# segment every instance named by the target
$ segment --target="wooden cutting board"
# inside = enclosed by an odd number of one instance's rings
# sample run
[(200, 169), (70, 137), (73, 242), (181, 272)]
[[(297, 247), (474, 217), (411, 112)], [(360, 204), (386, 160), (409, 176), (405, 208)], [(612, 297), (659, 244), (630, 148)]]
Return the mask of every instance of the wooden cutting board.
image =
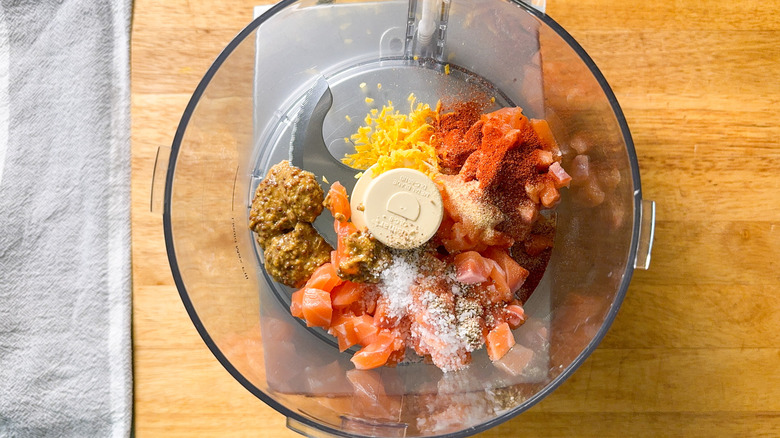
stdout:
[[(779, 437), (780, 425), (780, 1), (693, 1), (549, 0), (548, 12), (581, 43), (604, 73), (623, 108), (636, 145), (645, 198), (657, 201), (657, 223), (651, 270), (636, 272), (622, 309), (602, 344), (577, 372), (548, 398), (518, 417), (480, 436), (611, 437), (699, 436)], [(132, 220), (134, 308), (135, 429), (138, 437), (293, 437), (282, 416), (249, 393), (224, 370), (202, 342), (185, 311), (171, 277), (164, 248), (161, 215), (149, 212), (150, 189), (156, 149), (171, 144), (177, 124), (194, 88), (217, 54), (252, 17), (253, 0), (136, 0), (132, 28)]]

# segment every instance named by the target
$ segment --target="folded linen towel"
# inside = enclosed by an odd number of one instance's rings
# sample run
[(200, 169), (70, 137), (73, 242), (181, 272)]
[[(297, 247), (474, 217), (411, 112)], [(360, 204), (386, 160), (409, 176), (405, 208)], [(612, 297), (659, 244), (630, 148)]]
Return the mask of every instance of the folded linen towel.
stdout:
[(62, 0), (54, 1), (3, 1), (0, 5), (0, 437), (125, 437), (130, 435), (132, 410), (130, 243), (129, 46), (131, 0)]

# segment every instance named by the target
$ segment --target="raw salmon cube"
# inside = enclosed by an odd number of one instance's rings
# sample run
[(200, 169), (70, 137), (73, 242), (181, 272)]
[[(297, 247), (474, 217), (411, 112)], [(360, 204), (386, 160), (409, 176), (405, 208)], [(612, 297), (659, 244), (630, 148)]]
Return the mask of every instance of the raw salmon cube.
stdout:
[(498, 325), (488, 333), (486, 340), (487, 353), (492, 361), (496, 361), (502, 358), (515, 344), (515, 340), (508, 323), (505, 322)]
[(325, 328), (329, 328), (331, 323), (332, 313), (331, 300), (330, 293), (326, 291), (312, 288), (304, 288), (301, 306), (304, 319), (306, 320), (307, 326), (311, 327), (316, 326)]

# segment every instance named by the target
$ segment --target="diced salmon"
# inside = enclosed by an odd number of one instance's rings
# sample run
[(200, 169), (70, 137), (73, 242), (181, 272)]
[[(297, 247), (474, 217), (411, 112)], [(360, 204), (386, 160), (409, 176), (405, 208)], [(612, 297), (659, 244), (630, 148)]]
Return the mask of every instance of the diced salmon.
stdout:
[(413, 321), (411, 325), (412, 339), (412, 346), (419, 356), (431, 355), (435, 352), (445, 349), (447, 346), (445, 342), (436, 335), (436, 328), (429, 323), (430, 319), (427, 311), (423, 310), (413, 315)]
[(329, 330), (329, 333), (337, 337), (341, 351), (358, 344), (365, 346), (371, 344), (376, 340), (379, 329), (375, 324), (372, 316), (365, 314), (356, 316), (349, 313), (344, 314), (337, 310), (333, 315), (333, 320)]
[(331, 324), (332, 312), (330, 293), (323, 290), (311, 288), (304, 288), (301, 306), (304, 319), (306, 320), (307, 326), (312, 327), (316, 326), (318, 327), (329, 328)]
[(379, 296), (376, 302), (376, 306), (374, 315), (374, 320), (377, 326), (381, 328), (391, 328), (395, 326), (397, 322), (397, 318), (389, 314), (389, 299), (384, 296)]
[(343, 283), (334, 288), (331, 292), (332, 300), (332, 304), (334, 308), (342, 308), (347, 307), (361, 299), (363, 293), (364, 285), (348, 281), (344, 281)]
[(351, 333), (345, 330), (339, 329), (334, 330), (334, 336), (337, 338), (339, 349), (342, 352), (353, 346), (358, 343), (353, 339), (355, 337)]
[(297, 291), (292, 293), (290, 309), (292, 316), (299, 318), (303, 318), (302, 306), (303, 296), (303, 289)]
[(338, 181), (332, 184), (325, 203), (331, 211), (334, 216), (334, 229), (337, 234), (337, 247), (335, 251), (331, 253), (331, 262), (336, 270), (345, 274), (356, 274), (359, 268), (356, 263), (348, 272), (344, 272), (340, 262), (347, 258), (347, 247), (346, 243), (349, 236), (358, 231), (356, 226), (348, 221), (351, 212), (345, 189)]
[(486, 346), (488, 355), (492, 361), (497, 361), (503, 357), (515, 343), (514, 337), (508, 323), (504, 322), (491, 330), (486, 337)]
[(539, 172), (547, 171), (554, 162), (552, 152), (542, 149), (537, 149), (531, 152), (531, 157), (528, 159), (533, 162), (536, 168)]
[(358, 344), (366, 346), (376, 341), (379, 330), (374, 323), (374, 317), (364, 314), (351, 319), (352, 329), (355, 334)]
[(474, 241), (469, 233), (469, 229), (465, 226), (463, 222), (455, 222), (449, 230), (449, 232), (442, 240), (445, 247), (449, 252), (455, 252), (471, 250), (478, 246), (478, 243)]
[(371, 314), (375, 313), (377, 300), (378, 296), (379, 296), (378, 291), (375, 287), (372, 286), (368, 289), (374, 293), (364, 293), (360, 301), (362, 305), (365, 310), (365, 313)]
[(550, 165), (548, 169), (548, 174), (552, 179), (556, 188), (560, 188), (568, 186), (572, 179), (572, 178), (562, 167), (559, 162), (555, 162)]
[(559, 155), (559, 148), (547, 121), (543, 119), (531, 119), (530, 121), (533, 129), (539, 137), (542, 142), (543, 147), (555, 155)]
[(540, 194), (546, 187), (543, 181), (539, 179), (535, 179), (526, 181), (524, 188), (526, 193), (528, 197), (533, 203), (538, 204), (540, 200)]
[(332, 313), (331, 322), (331, 326), (328, 333), (335, 327), (341, 325), (356, 315), (346, 312), (341, 309), (333, 309)]
[(362, 370), (366, 370), (376, 368), (386, 364), (392, 352), (396, 350), (396, 336), (391, 332), (387, 330), (382, 330), (377, 335), (374, 341), (361, 349), (353, 356), (351, 360), (357, 369)]
[(359, 346), (358, 342), (356, 342), (354, 333), (351, 329), (340, 326), (335, 329), (333, 334), (337, 339), (340, 352), (343, 352), (353, 346)]
[(478, 284), (474, 290), (480, 295), (480, 301), (483, 305), (490, 306), (504, 302), (505, 295), (504, 291), (499, 292), (494, 284), (490, 281)]
[(338, 235), (341, 240), (348, 236), (358, 231), (356, 226), (350, 222), (344, 221), (334, 221), (334, 228)]
[(520, 203), (517, 208), (517, 213), (524, 223), (529, 224), (534, 223), (537, 219), (539, 214), (539, 210), (537, 204), (528, 200), (524, 200), (525, 202)]
[(406, 355), (405, 349), (400, 349), (392, 352), (388, 358), (387, 363), (386, 361), (385, 366), (390, 367), (394, 367), (398, 364), (405, 359)]
[(375, 314), (376, 302), (379, 294), (376, 285), (363, 283), (358, 283), (360, 290), (360, 294), (357, 300), (345, 307), (343, 309), (356, 315), (369, 314)]
[(318, 289), (330, 292), (337, 286), (343, 282), (338, 276), (335, 267), (332, 263), (328, 262), (316, 269), (304, 287)]
[[(511, 148), (516, 147), (519, 143), (522, 132), (518, 129), (509, 129), (503, 133), (500, 139), (497, 140), (497, 144), (499, 147), (507, 150)], [(479, 180), (480, 175), (479, 168), (478, 171), (477, 176)], [(483, 154), (487, 153), (483, 149)]]
[(338, 251), (334, 250), (330, 252), (330, 262), (334, 267), (338, 267), (339, 265), (339, 258)]
[(453, 199), (451, 193), (445, 188), (449, 185), (450, 187), (454, 181), (460, 181), (459, 177), (446, 175), (438, 175), (435, 180), (436, 184), (441, 196), (444, 209), (444, 217), (441, 224), (445, 224), (450, 219), (452, 223), (461, 221), (460, 213), (455, 204), (455, 200)]
[(338, 342), (340, 351), (344, 351), (354, 345), (358, 343), (357, 335), (354, 330), (354, 324), (351, 318), (347, 317), (340, 317), (338, 322), (334, 321), (329, 330), (330, 334), (336, 337)]
[(498, 263), (491, 259), (485, 259), (491, 266), (491, 271), (489, 276), (491, 280), (496, 292), (491, 301), (495, 304), (506, 302), (512, 299), (512, 294), (506, 280), (506, 275), (505, 273)]
[[(445, 216), (437, 234), (438, 239), (450, 253), (473, 250), (480, 251), (490, 246), (502, 246), (509, 247), (515, 242), (510, 236), (494, 228), (503, 220), (499, 218), (501, 214), (497, 207), (491, 205), (482, 198), (478, 181), (466, 182), (458, 175), (439, 175), (436, 180), (441, 184), (445, 184), (447, 188), (442, 190)], [(483, 223), (476, 225), (487, 216), (492, 216), (491, 223), (487, 225)]]
[(462, 283), (467, 284), (475, 284), (484, 282), (489, 278), (492, 268), (489, 262), (476, 251), (468, 251), (456, 254), (453, 260), (456, 270), (457, 280)]
[(524, 309), (520, 305), (516, 304), (511, 304), (504, 307), (504, 312), (506, 317), (506, 321), (509, 325), (511, 329), (515, 329), (521, 326), (525, 321), (525, 316)]
[(460, 177), (467, 182), (472, 181), (476, 179), (476, 174), (480, 160), (481, 160), (482, 154), (480, 150), (477, 150), (470, 155), (465, 161), (458, 175)]
[(326, 205), (329, 209), (334, 217), (334, 219), (338, 215), (344, 215), (339, 218), (343, 221), (349, 220), (351, 212), (346, 190), (342, 184), (337, 181), (332, 184), (326, 199)]
[(510, 126), (511, 128), (518, 129), (522, 128), (525, 123), (527, 123), (527, 118), (522, 113), (522, 109), (519, 107), (505, 107), (484, 115), (483, 114), (482, 120), (487, 122), (488, 121), (495, 123), (499, 122), (499, 121)]
[(505, 272), (506, 276), (506, 282), (511, 292), (513, 293), (517, 292), (525, 281), (529, 274), (527, 270), (518, 264), (509, 254), (505, 248), (490, 247), (482, 254), (485, 256), (497, 262)]
[(350, 236), (358, 231), (355, 225), (350, 222), (334, 220), (334, 227), (337, 234), (337, 248), (335, 257), (332, 255), (331, 259), (336, 261), (335, 267), (340, 270), (346, 274), (357, 274), (359, 267), (356, 263), (345, 272), (345, 270), (341, 265), (341, 261), (349, 258), (347, 252), (348, 250), (347, 241)]
[(560, 200), (560, 194), (554, 183), (550, 182), (540, 193), (540, 200), (542, 205), (547, 208), (551, 208), (555, 206)]
[[(453, 348), (451, 339), (456, 335), (456, 328), (454, 324), (448, 323), (441, 324), (442, 315), (455, 314), (455, 298), (450, 288), (446, 287), (446, 282), (430, 282), (412, 288), (413, 302), (413, 311), (410, 322), (408, 339), (409, 345), (420, 356), (427, 357), (439, 368), (446, 371), (452, 371), (464, 368), (471, 360), (470, 354), (462, 347)], [(436, 295), (435, 303), (433, 298), (430, 293)], [(485, 283), (477, 284), (477, 288), (481, 287)]]

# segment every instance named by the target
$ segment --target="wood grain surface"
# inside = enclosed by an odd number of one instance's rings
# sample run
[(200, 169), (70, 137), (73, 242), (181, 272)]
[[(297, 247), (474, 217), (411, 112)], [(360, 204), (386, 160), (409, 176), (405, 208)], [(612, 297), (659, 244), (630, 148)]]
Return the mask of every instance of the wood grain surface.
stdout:
[[(657, 201), (657, 223), (651, 270), (636, 272), (620, 313), (602, 344), (575, 374), (551, 395), (522, 415), (481, 435), (485, 437), (654, 437), (658, 436), (779, 437), (780, 429), (780, 0), (731, 2), (720, 0), (639, 2), (623, 0), (549, 0), (548, 14), (569, 31), (595, 60), (615, 92), (631, 128), (640, 164), (644, 198)], [(193, 90), (218, 53), (252, 17), (252, 7), (264, 1), (232, 0), (135, 0), (132, 29), (132, 221), (134, 304), (135, 429), (138, 437), (297, 437), (285, 427), (285, 418), (248, 392), (226, 372), (206, 347), (188, 317), (172, 280), (164, 248), (161, 214), (148, 211), (154, 160), (158, 146), (170, 145), (182, 113)]]

